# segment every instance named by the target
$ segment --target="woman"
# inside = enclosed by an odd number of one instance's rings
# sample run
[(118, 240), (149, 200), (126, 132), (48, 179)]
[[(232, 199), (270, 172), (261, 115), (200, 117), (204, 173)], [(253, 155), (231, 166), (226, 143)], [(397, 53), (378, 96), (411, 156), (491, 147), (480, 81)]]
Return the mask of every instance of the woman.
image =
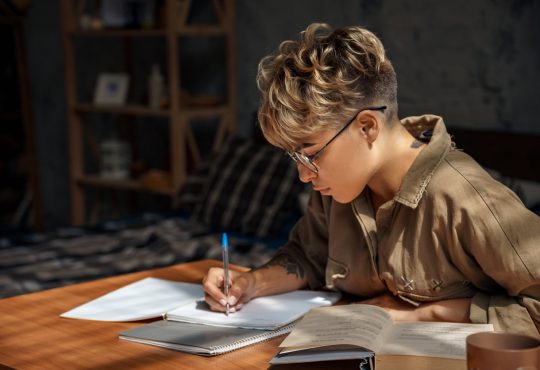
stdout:
[(471, 157), (455, 148), (440, 116), (428, 115), (398, 119), (396, 75), (380, 41), (373, 33), (360, 27), (347, 27), (333, 31), (325, 24), (311, 24), (301, 35), (299, 41), (284, 41), (275, 55), (268, 56), (261, 61), (257, 80), (262, 96), (259, 119), (263, 133), (270, 143), (285, 150), (297, 162), (300, 179), (313, 187), (307, 213), (292, 230), (289, 240), (266, 265), (246, 273), (233, 273), (228, 298), (223, 293), (223, 270), (215, 268), (209, 271), (203, 282), (207, 302), (213, 310), (224, 311), (228, 302), (233, 312), (255, 297), (305, 288), (317, 289), (325, 287), (340, 290), (360, 297), (360, 303), (374, 304), (387, 309), (395, 320), (409, 320), (494, 323), (495, 329), (524, 333), (539, 337), (540, 315), (540, 218), (525, 208), (515, 194), (489, 176)]

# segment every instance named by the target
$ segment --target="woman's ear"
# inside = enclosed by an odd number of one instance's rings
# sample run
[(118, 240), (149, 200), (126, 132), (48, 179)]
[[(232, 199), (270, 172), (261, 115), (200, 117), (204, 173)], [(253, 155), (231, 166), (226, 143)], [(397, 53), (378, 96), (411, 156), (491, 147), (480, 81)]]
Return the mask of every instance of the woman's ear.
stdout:
[(377, 116), (370, 111), (365, 111), (359, 113), (356, 118), (355, 126), (359, 134), (363, 136), (366, 141), (371, 144), (378, 138), (380, 131), (382, 123)]

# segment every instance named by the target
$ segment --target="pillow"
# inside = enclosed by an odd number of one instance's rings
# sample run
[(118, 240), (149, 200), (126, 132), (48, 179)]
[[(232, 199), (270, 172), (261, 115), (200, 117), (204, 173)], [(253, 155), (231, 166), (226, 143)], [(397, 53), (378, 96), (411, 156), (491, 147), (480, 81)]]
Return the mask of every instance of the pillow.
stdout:
[(275, 238), (280, 237), (287, 231), (285, 226), (291, 226), (290, 222), (293, 217), (299, 217), (299, 212), (297, 199), (303, 185), (298, 178), (295, 163), (280, 150), (269, 145), (257, 143), (238, 137), (231, 137), (224, 144), (210, 165), (208, 177), (203, 200), (195, 208), (193, 216), (194, 220), (221, 231), (239, 232), (262, 238)]
[(209, 172), (210, 170), (210, 160), (205, 160), (197, 166), (195, 170), (188, 175), (185, 181), (182, 185), (175, 200), (174, 208), (183, 213), (190, 215), (194, 212), (196, 205), (202, 202), (204, 198), (204, 190), (206, 186)]

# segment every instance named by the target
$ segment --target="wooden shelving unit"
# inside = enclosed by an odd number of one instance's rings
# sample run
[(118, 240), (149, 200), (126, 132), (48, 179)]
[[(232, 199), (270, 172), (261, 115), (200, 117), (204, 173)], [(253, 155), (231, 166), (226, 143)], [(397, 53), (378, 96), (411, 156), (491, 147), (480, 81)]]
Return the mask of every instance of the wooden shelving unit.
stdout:
[[(189, 24), (187, 20), (193, 4), (191, 0), (166, 0), (156, 2), (163, 8), (158, 11), (162, 18), (156, 29), (112, 29), (84, 30), (80, 28), (77, 10), (81, 0), (61, 0), (61, 11), (65, 65), (70, 172), (71, 211), (73, 224), (78, 225), (87, 223), (88, 206), (85, 200), (87, 187), (111, 189), (122, 191), (155, 193), (174, 198), (186, 177), (188, 168), (188, 158), (196, 164), (201, 157), (192, 127), (193, 121), (199, 119), (213, 118), (218, 120), (214, 136), (213, 149), (218, 148), (226, 136), (235, 130), (236, 112), (234, 8), (234, 0), (212, 0), (211, 3), (217, 19), (216, 24)], [(164, 40), (166, 53), (165, 57), (168, 94), (168, 107), (161, 109), (151, 108), (145, 105), (129, 103), (124, 106), (112, 106), (96, 105), (91, 102), (78, 101), (77, 71), (75, 49), (74, 43), (81, 38), (118, 38), (124, 41), (143, 38)], [(94, 173), (87, 173), (85, 166), (84, 142), (83, 135), (88, 135), (88, 128), (84, 127), (87, 116), (94, 113), (127, 117), (138, 116), (145, 118), (161, 118), (167, 120), (169, 137), (170, 188), (162, 189), (149, 188), (136, 179), (116, 180), (105, 179)], [(226, 44), (226, 93), (220, 104), (199, 104), (191, 107), (181, 92), (180, 69), (179, 39), (185, 37), (215, 37), (220, 36)]]

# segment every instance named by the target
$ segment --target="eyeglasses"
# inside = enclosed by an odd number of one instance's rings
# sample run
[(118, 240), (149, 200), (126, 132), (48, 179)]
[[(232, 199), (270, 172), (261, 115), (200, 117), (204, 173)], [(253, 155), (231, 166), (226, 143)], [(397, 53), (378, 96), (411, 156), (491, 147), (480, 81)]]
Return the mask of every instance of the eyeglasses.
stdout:
[(297, 151), (292, 152), (288, 152), (289, 156), (297, 163), (299, 163), (303, 165), (310, 170), (315, 173), (319, 173), (319, 168), (314, 162), (314, 161), (332, 141), (333, 141), (354, 122), (357, 116), (360, 112), (368, 110), (379, 111), (384, 111), (388, 106), (377, 106), (375, 107), (369, 107), (361, 109), (355, 113), (351, 120), (334, 135), (324, 146), (315, 153), (313, 155), (307, 156), (304, 154)]

